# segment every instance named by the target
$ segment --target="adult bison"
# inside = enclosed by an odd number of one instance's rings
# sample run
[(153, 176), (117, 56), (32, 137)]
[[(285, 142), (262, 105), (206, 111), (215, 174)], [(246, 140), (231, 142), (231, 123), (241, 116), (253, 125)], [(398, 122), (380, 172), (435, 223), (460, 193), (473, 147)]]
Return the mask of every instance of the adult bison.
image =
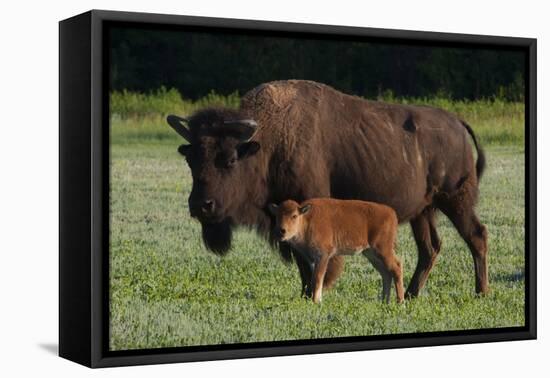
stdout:
[[(485, 165), (484, 155), (470, 127), (463, 121), (443, 110), (422, 106), (395, 105), (366, 100), (339, 92), (329, 86), (309, 81), (290, 80), (262, 84), (244, 95), (239, 109), (210, 108), (199, 111), (187, 119), (169, 115), (168, 122), (189, 144), (181, 145), (178, 150), (185, 156), (193, 177), (193, 185), (189, 200), (190, 214), (201, 222), (204, 245), (215, 253), (225, 254), (231, 246), (232, 228), (239, 225), (252, 227), (272, 240), (273, 219), (267, 206), (290, 198), (299, 202), (312, 197), (333, 197), (343, 199), (359, 199), (383, 203), (395, 209), (400, 222), (410, 222), (418, 249), (417, 267), (407, 290), (407, 296), (416, 296), (424, 285), (442, 245), (436, 230), (436, 210), (441, 210), (452, 222), (472, 253), (475, 267), (475, 288), (477, 293), (486, 293), (488, 289), (487, 256), (487, 231), (476, 216), (474, 208), (478, 193), (478, 183)], [(311, 266), (286, 244), (279, 244), (282, 255), (288, 261), (295, 258), (302, 281), (302, 293), (311, 297)], [(343, 270), (343, 257), (334, 257), (328, 267), (324, 287), (331, 287)], [(467, 134), (473, 139), (477, 152), (476, 164)]]

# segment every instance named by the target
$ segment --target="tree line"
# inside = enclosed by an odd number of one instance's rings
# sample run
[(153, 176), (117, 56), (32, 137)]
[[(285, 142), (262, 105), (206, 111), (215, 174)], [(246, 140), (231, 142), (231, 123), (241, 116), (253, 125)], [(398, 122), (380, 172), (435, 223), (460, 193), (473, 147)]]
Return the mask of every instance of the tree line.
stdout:
[(371, 98), (388, 94), (400, 97), (443, 97), (451, 99), (464, 99), (497, 98), (515, 101), (523, 101), (525, 88), (524, 80), (525, 56), (524, 52), (492, 49), (423, 46), (375, 42), (285, 37), (275, 36), (231, 34), (217, 32), (179, 31), (113, 28), (110, 34), (110, 89), (148, 92), (162, 87), (175, 88), (186, 98), (196, 99), (213, 91), (223, 95), (236, 92), (242, 94), (261, 83), (275, 80), (294, 79), (308, 79), (328, 84), (344, 92)]

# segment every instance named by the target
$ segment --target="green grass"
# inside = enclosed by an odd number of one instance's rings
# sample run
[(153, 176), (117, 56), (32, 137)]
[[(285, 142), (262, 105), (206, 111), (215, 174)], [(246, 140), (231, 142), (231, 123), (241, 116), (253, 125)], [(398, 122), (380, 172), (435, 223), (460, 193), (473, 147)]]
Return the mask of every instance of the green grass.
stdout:
[[(169, 114), (188, 115), (199, 109), (213, 105), (237, 108), (241, 102), (238, 93), (225, 96), (218, 95), (213, 92), (203, 98), (194, 101), (183, 99), (177, 90), (162, 88), (155, 92), (147, 94), (126, 91), (120, 92), (113, 92), (110, 97), (110, 104), (112, 119), (116, 122), (112, 130), (112, 137), (114, 142), (134, 142), (138, 140), (168, 140), (177, 141), (177, 136), (166, 127), (165, 116)], [(485, 145), (524, 145), (524, 102), (510, 102), (497, 98), (472, 101), (462, 100), (454, 101), (443, 98), (395, 98), (389, 93), (378, 99), (388, 102), (406, 104), (431, 105), (447, 110), (461, 117), (472, 126), (481, 143)]]
[[(481, 198), (478, 211), (489, 232), (491, 294), (483, 298), (474, 296), (473, 262), (468, 249), (445, 217), (439, 216), (439, 229), (443, 242), (442, 253), (420, 298), (399, 305), (379, 303), (380, 277), (362, 256), (348, 257), (345, 272), (333, 290), (325, 294), (321, 306), (300, 299), (299, 275), (295, 266), (286, 266), (266, 242), (247, 230), (236, 231), (233, 251), (226, 258), (220, 258), (205, 250), (200, 239), (200, 225), (188, 216), (187, 199), (191, 186), (190, 170), (176, 151), (180, 141), (164, 122), (160, 114), (113, 114), (111, 131), (111, 184), (110, 287), (110, 346), (111, 350), (352, 336), (519, 326), (524, 325), (524, 163), (519, 105), (486, 105), (501, 111), (483, 109), (481, 104), (449, 103), (450, 108), (468, 112), (466, 118), (487, 143), (488, 168), (481, 185)], [(410, 280), (416, 263), (416, 248), (408, 226), (403, 224), (399, 231), (398, 254), (404, 262), (405, 283)], [(164, 112), (186, 113), (167, 107)], [(508, 119), (513, 126), (508, 133)]]
[[(266, 242), (247, 230), (236, 231), (233, 251), (223, 260), (206, 251), (200, 239), (200, 225), (189, 217), (186, 201), (191, 187), (191, 178), (187, 166), (175, 149), (182, 142), (166, 125), (164, 118), (168, 113), (187, 114), (208, 105), (239, 106), (238, 94), (225, 97), (214, 94), (194, 102), (183, 100), (176, 91), (162, 89), (150, 95), (127, 92), (113, 93), (111, 97), (111, 237), (110, 263), (111, 329), (110, 346), (112, 350), (316, 338), (519, 326), (524, 324), (524, 215), (523, 104), (506, 102), (496, 99), (471, 102), (440, 99), (384, 99), (391, 102), (425, 104), (444, 108), (459, 115), (472, 125), (480, 140), (487, 147), (488, 169), (481, 186), (480, 217), (489, 228), (491, 294), (483, 299), (474, 296), (473, 264), (469, 252), (446, 218), (441, 215), (439, 230), (444, 243), (442, 254), (420, 298), (400, 306), (394, 304), (386, 305), (379, 302), (380, 278), (365, 258), (348, 257), (345, 273), (334, 289), (325, 295), (322, 305), (318, 306), (299, 298), (299, 279), (296, 267), (285, 265)], [(416, 248), (408, 226), (400, 227), (398, 253), (404, 261), (405, 282), (409, 281), (416, 263)]]

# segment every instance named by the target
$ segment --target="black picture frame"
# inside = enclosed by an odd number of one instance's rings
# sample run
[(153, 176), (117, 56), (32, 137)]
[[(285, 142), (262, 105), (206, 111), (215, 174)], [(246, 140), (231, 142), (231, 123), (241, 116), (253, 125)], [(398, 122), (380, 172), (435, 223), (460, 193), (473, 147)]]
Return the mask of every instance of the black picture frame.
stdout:
[[(536, 39), (396, 30), (212, 18), (93, 10), (62, 21), (59, 25), (59, 128), (60, 184), (59, 265), (59, 356), (90, 367), (101, 367), (288, 355), (503, 341), (535, 339), (537, 326), (536, 309)], [(108, 351), (108, 344), (108, 176), (109, 170), (108, 147), (109, 143), (108, 122), (108, 97), (104, 94), (108, 86), (106, 36), (107, 27), (114, 24), (183, 27), (296, 35), (324, 36), (337, 39), (356, 38), (394, 42), (451, 46), (474, 46), (523, 50), (526, 55), (526, 107), (525, 111), (526, 191), (525, 276), (526, 288), (525, 327), (427, 333), (423, 334), (373, 336), (316, 340), (168, 348), (126, 351)]]

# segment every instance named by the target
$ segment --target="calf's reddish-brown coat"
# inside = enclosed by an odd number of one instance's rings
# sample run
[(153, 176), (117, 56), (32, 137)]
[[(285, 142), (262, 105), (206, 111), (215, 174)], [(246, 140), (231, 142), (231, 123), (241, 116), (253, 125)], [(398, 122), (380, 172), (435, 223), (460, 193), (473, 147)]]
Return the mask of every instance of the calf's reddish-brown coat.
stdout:
[(323, 281), (330, 260), (337, 256), (363, 253), (382, 276), (382, 299), (389, 302), (390, 298), (390, 285), (394, 280), (398, 303), (404, 300), (402, 265), (394, 250), (398, 223), (397, 215), (391, 207), (377, 203), (354, 200), (340, 200), (328, 198), (318, 198), (305, 201), (300, 204), (292, 200), (287, 200), (279, 205), (271, 204), (270, 210), (276, 218), (275, 233), (282, 242), (287, 242), (303, 256), (311, 265), (312, 274), (313, 301), (317, 303), (321, 301)]

